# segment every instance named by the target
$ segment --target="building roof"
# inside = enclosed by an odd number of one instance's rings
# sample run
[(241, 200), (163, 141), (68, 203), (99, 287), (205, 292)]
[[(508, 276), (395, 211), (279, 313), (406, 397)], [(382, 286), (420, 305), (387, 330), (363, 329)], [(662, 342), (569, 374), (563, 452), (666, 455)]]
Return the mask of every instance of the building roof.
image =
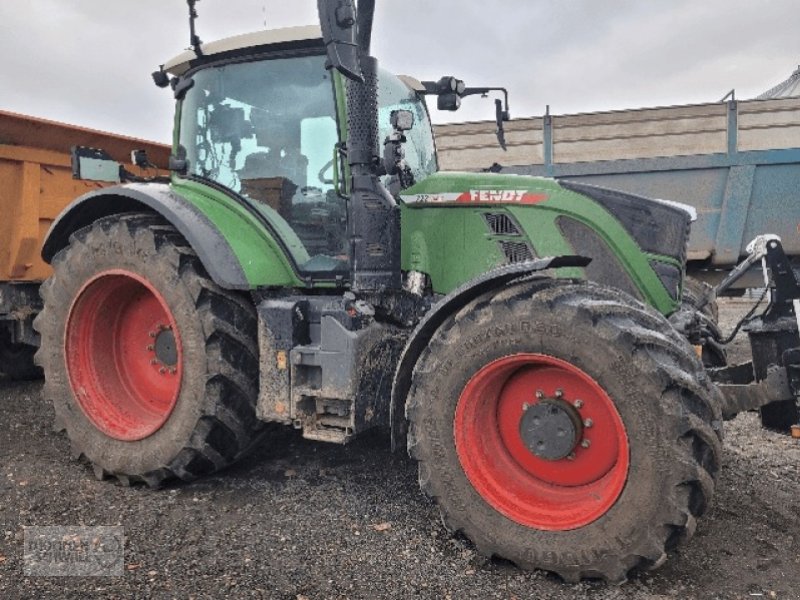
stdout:
[(792, 74), (790, 77), (767, 91), (756, 97), (756, 99), (773, 99), (800, 96), (800, 65)]

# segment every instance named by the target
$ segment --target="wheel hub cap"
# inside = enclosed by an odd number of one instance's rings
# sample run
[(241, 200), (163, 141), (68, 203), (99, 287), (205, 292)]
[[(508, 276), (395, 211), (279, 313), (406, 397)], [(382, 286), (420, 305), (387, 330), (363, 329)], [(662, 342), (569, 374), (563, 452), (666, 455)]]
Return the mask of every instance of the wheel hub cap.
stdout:
[(573, 451), (582, 433), (582, 425), (580, 417), (576, 409), (563, 401), (552, 399), (547, 399), (525, 409), (520, 422), (520, 435), (526, 447), (536, 456), (545, 460), (553, 461), (567, 458)]
[(154, 349), (157, 360), (163, 365), (169, 367), (174, 367), (177, 365), (178, 357), (176, 340), (173, 332), (171, 328), (165, 327), (157, 335)]

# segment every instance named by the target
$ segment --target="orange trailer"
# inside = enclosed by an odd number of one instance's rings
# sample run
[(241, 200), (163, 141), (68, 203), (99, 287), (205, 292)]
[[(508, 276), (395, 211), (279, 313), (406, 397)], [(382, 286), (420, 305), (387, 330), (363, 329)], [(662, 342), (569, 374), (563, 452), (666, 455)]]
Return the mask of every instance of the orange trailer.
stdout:
[(40, 307), (38, 287), (50, 274), (50, 268), (40, 257), (42, 242), (53, 220), (72, 200), (85, 193), (111, 183), (73, 178), (71, 148), (75, 146), (101, 148), (133, 174), (154, 176), (156, 169), (149, 169), (147, 173), (130, 164), (132, 150), (145, 150), (150, 161), (159, 168), (166, 168), (170, 150), (168, 146), (138, 139), (14, 113), (0, 111), (0, 371), (14, 378), (24, 379), (38, 376), (38, 371), (31, 360), (38, 344), (38, 337), (32, 327), (32, 321)]

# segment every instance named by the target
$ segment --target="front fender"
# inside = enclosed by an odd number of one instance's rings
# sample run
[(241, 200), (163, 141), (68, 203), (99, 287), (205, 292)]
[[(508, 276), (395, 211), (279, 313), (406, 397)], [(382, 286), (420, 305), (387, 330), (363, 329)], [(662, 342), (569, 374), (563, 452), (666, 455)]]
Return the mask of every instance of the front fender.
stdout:
[(507, 285), (539, 271), (564, 267), (585, 267), (591, 262), (591, 258), (580, 256), (561, 256), (544, 258), (516, 263), (491, 270), (467, 282), (442, 298), (427, 312), (410, 336), (402, 353), (394, 376), (390, 409), (391, 444), (393, 452), (406, 435), (405, 402), (410, 387), (413, 370), (419, 357), (435, 333), (447, 318), (480, 296), (490, 291)]
[[(271, 234), (240, 212), (227, 211), (225, 220), (213, 219), (196, 204), (175, 191), (168, 184), (154, 183), (136, 183), (109, 187), (83, 195), (67, 206), (53, 223), (43, 245), (42, 256), (49, 264), (57, 253), (69, 244), (70, 234), (100, 218), (127, 212), (150, 211), (158, 213), (179, 231), (196, 253), (211, 278), (223, 289), (249, 290), (259, 285), (297, 285), (299, 280)], [(239, 246), (247, 247), (247, 256)], [(253, 270), (257, 265), (263, 272)], [(251, 257), (260, 257), (259, 261)]]

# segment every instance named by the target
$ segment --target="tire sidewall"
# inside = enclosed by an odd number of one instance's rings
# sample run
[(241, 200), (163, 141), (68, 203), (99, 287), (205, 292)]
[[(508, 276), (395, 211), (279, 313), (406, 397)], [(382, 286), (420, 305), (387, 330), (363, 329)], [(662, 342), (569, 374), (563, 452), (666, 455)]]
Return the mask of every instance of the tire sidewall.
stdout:
[[(637, 544), (647, 531), (641, 524), (661, 518), (670, 504), (666, 501), (680, 482), (669, 476), (669, 466), (676, 461), (672, 444), (678, 434), (669, 425), (674, 422), (659, 403), (663, 389), (655, 371), (642, 357), (623, 353), (613, 341), (618, 332), (592, 330), (591, 322), (583, 322), (578, 312), (565, 307), (547, 308), (531, 300), (530, 309), (522, 319), (504, 306), (496, 306), (491, 322), (479, 322), (468, 317), (457, 324), (458, 334), (448, 341), (459, 345), (437, 361), (436, 378), (422, 377), (425, 382), (417, 392), (430, 400), (422, 405), (420, 427), (429, 439), (426, 463), (444, 493), (437, 494), (447, 513), (454, 514), (459, 522), (469, 522), (470, 537), (491, 532), (492, 539), (474, 540), (480, 545), (501, 546), (507, 559), (542, 567), (591, 562), (606, 554), (615, 556)], [(602, 516), (588, 525), (570, 531), (544, 531), (521, 525), (500, 514), (480, 496), (466, 477), (456, 452), (453, 428), (455, 411), (461, 394), (470, 378), (491, 361), (518, 353), (541, 353), (568, 361), (593, 378), (609, 394), (626, 428), (630, 455), (628, 479), (616, 503)], [(437, 351), (434, 343), (430, 351)]]
[[(176, 255), (170, 256), (169, 246), (162, 246), (161, 252), (156, 251), (151, 235), (141, 231), (144, 240), (135, 240), (123, 224), (116, 224), (107, 235), (106, 243), (99, 243), (94, 231), (82, 246), (69, 248), (61, 265), (69, 265), (68, 276), (61, 276), (56, 265), (56, 277), (70, 303), (54, 307), (53, 323), (68, 324), (70, 307), (87, 281), (106, 271), (120, 268), (145, 278), (162, 296), (175, 320), (181, 342), (183, 359), (181, 387), (174, 407), (166, 422), (156, 432), (141, 440), (129, 442), (114, 439), (104, 434), (89, 420), (76, 399), (67, 376), (57, 383), (63, 388), (54, 395), (57, 413), (61, 415), (69, 437), (92, 462), (113, 473), (142, 474), (167, 466), (169, 459), (177, 456), (193, 434), (199, 420), (208, 410), (204, 405), (206, 376), (206, 339), (196, 312), (194, 296), (180, 277)], [(65, 327), (55, 336), (59, 343), (48, 352), (57, 352), (67, 374), (65, 355)], [(83, 256), (88, 250), (91, 260)]]

